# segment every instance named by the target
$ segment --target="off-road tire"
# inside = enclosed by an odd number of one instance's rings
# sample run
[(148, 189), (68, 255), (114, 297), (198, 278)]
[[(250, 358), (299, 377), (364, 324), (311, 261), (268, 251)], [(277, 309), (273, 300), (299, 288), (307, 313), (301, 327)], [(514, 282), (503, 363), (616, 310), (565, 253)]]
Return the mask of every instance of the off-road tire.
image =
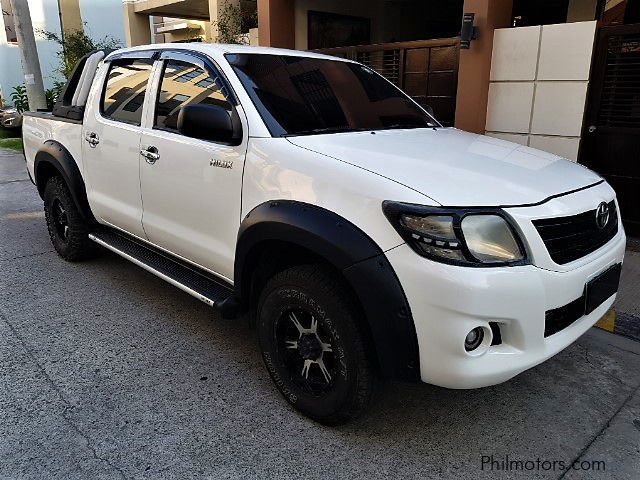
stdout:
[[(260, 295), (256, 315), (258, 338), (264, 362), (276, 386), (288, 402), (298, 411), (322, 424), (335, 425), (347, 423), (362, 414), (369, 406), (377, 379), (370, 352), (357, 322), (358, 311), (339, 275), (327, 267), (320, 265), (305, 265), (293, 267), (277, 274), (269, 280)], [(308, 312), (308, 320), (304, 327), (312, 326), (316, 318), (317, 337), (321, 346), (330, 346), (331, 351), (323, 352), (318, 359), (324, 365), (312, 364), (307, 371), (307, 379), (303, 378), (305, 357), (301, 354), (303, 334), (296, 340), (304, 312)], [(290, 337), (283, 348), (282, 328), (288, 329)], [(291, 312), (300, 317), (299, 323), (291, 320)], [(334, 373), (328, 381), (325, 371), (330, 374), (329, 365)], [(308, 356), (315, 354), (307, 349), (304, 353)], [(311, 387), (309, 377), (317, 379)], [(300, 356), (301, 363), (296, 364), (296, 355)], [(316, 388), (325, 389), (320, 392), (309, 391)], [(286, 323), (290, 321), (296, 329)], [(300, 344), (294, 348), (293, 343)]]
[(53, 176), (47, 182), (44, 193), (44, 210), (48, 230), (51, 241), (57, 253), (67, 261), (73, 262), (88, 259), (95, 255), (97, 251), (96, 245), (87, 237), (90, 231), (87, 223), (82, 217), (64, 180), (58, 176)]

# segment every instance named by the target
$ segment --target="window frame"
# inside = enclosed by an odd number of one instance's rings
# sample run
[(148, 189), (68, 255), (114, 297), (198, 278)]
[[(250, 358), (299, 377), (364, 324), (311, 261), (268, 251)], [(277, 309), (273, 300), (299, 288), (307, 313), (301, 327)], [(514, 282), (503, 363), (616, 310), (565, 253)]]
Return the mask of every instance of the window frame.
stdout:
[[(170, 61), (176, 61), (185, 63), (201, 69), (212, 79), (218, 78), (223, 86), (220, 89), (228, 102), (231, 106), (231, 111), (232, 115), (238, 113), (236, 108), (239, 103), (237, 97), (228, 80), (222, 71), (213, 60), (191, 51), (166, 50), (162, 52), (157, 60), (159, 64), (158, 70), (157, 85), (151, 100), (152, 104), (150, 106), (152, 110), (150, 117), (150, 123), (149, 127), (153, 130), (160, 131), (184, 137), (177, 129), (168, 128), (156, 126), (156, 122), (160, 97), (162, 90), (162, 85), (166, 68)], [(216, 142), (208, 141), (209, 143), (220, 144), (220, 142)]]
[[(144, 117), (144, 106), (149, 93), (149, 87), (153, 78), (153, 71), (154, 63), (153, 56), (119, 56), (108, 60), (108, 68), (104, 78), (99, 101), (98, 110), (99, 114), (102, 119), (127, 125), (141, 127)], [(114, 118), (104, 113), (104, 103), (110, 74), (113, 68), (124, 65), (131, 64), (138, 61), (149, 65), (149, 76), (147, 80), (147, 87), (145, 90), (145, 95), (142, 103), (140, 107), (142, 110), (140, 114), (140, 120), (136, 122)]]

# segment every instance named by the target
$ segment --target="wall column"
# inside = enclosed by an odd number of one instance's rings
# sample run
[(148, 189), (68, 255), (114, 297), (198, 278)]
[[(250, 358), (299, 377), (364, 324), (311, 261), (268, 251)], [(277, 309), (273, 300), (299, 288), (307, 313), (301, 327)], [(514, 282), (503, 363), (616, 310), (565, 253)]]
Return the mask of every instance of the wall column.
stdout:
[(134, 2), (128, 1), (123, 4), (124, 10), (124, 27), (127, 47), (150, 44), (151, 42), (151, 34), (150, 19), (148, 15), (135, 13)]
[(61, 19), (64, 32), (69, 33), (76, 31), (83, 31), (83, 24), (80, 9), (79, 0), (59, 0), (60, 12)]
[(295, 47), (295, 0), (258, 0), (258, 14), (259, 46), (265, 46), (294, 49)]
[(470, 50), (461, 50), (460, 55), (455, 127), (477, 133), (484, 133), (485, 129), (493, 43), (494, 30), (511, 26), (512, 16), (513, 0), (464, 0), (464, 13), (475, 13), (475, 24), (478, 28), (478, 39), (472, 42)]

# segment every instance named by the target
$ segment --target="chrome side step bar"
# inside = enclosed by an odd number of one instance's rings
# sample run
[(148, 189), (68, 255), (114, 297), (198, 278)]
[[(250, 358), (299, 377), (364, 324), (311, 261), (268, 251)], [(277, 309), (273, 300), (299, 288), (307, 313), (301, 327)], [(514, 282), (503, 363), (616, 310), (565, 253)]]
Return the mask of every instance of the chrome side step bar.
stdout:
[(210, 306), (221, 310), (224, 317), (229, 318), (235, 316), (238, 305), (233, 294), (232, 287), (224, 285), (207, 274), (178, 260), (172, 258), (167, 254), (117, 232), (108, 230), (88, 234), (90, 239), (105, 248), (128, 260)]

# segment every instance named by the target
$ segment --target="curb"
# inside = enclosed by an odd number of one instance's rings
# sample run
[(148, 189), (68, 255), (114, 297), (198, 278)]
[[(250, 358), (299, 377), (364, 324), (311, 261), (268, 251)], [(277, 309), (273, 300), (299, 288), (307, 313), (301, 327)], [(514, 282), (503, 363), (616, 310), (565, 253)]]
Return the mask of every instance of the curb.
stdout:
[(597, 322), (595, 326), (603, 330), (632, 339), (633, 340), (640, 341), (640, 317), (623, 313), (622, 312), (618, 313), (613, 309), (611, 309)]

